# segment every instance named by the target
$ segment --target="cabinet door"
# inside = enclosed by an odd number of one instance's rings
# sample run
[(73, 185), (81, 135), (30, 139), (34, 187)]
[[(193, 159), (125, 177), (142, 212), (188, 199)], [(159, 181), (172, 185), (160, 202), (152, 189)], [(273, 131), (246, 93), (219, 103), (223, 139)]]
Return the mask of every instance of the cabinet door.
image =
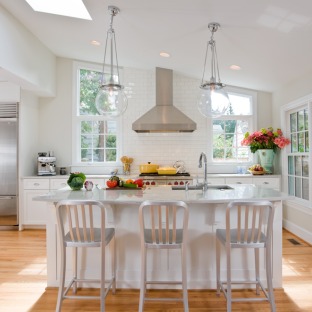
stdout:
[(37, 201), (33, 201), (33, 197), (41, 195), (48, 193), (48, 190), (24, 190), (23, 211), (23, 218), (22, 223), (26, 225), (45, 225), (47, 220), (47, 211), (48, 207), (46, 202)]
[(55, 178), (57, 179), (51, 178), (50, 181), (50, 190), (55, 190), (63, 188), (67, 186), (67, 180), (69, 179), (65, 178)]
[(34, 190), (39, 189), (44, 189), (48, 190), (49, 188), (49, 179), (45, 178), (41, 179), (37, 178), (39, 179), (24, 179), (23, 183), (24, 189), (30, 189)]
[(231, 184), (252, 184), (253, 182), (252, 177), (227, 177), (226, 179), (226, 183)]
[(256, 185), (262, 186), (263, 187), (270, 188), (278, 190), (280, 190), (280, 178), (270, 178), (264, 177), (258, 178), (254, 177), (253, 179), (253, 183)]

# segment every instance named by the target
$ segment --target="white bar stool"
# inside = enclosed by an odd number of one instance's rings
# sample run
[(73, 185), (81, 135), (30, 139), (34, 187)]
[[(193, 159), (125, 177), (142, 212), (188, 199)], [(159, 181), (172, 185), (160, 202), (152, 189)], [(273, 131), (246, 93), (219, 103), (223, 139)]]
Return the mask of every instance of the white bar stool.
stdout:
[[(111, 288), (114, 294), (116, 290), (116, 282), (115, 278), (116, 274), (115, 245), (115, 228), (106, 228), (105, 223), (106, 215), (106, 211), (105, 207), (101, 202), (89, 200), (84, 201), (72, 200), (64, 200), (57, 203), (56, 208), (57, 220), (59, 232), (61, 249), (60, 283), (57, 302), (56, 311), (60, 312), (63, 299), (98, 299), (101, 303), (100, 311), (105, 312), (105, 298)], [(100, 248), (100, 264), (101, 268), (100, 279), (94, 279), (78, 278), (77, 273), (77, 255), (79, 246), (80, 248), (95, 247)], [(83, 296), (77, 295), (77, 282), (100, 283), (100, 296)], [(64, 292), (66, 264), (66, 248), (73, 247), (73, 276)], [(111, 256), (112, 274), (111, 279), (105, 281), (105, 248), (109, 243), (111, 246)], [(71, 287), (73, 288), (73, 295), (67, 295)], [(93, 224), (99, 221), (99, 227)], [(106, 290), (105, 289), (105, 284), (108, 284)]]
[[(216, 248), (217, 282), (217, 295), (220, 295), (220, 289), (223, 292), (227, 301), (227, 312), (231, 311), (232, 302), (255, 301), (269, 301), (271, 307), (271, 311), (276, 311), (273, 288), (272, 281), (272, 265), (271, 261), (272, 237), (272, 233), (274, 213), (274, 208), (271, 202), (267, 201), (259, 201), (237, 202), (235, 201), (228, 204), (226, 211), (226, 229), (217, 229), (216, 234)], [(255, 280), (243, 281), (232, 281), (231, 276), (231, 248), (253, 248), (255, 256)], [(266, 296), (263, 298), (256, 297), (248, 298), (232, 298), (232, 284), (256, 284), (256, 294), (259, 295), (261, 289)], [(265, 255), (266, 275), (268, 291), (267, 292), (260, 280), (259, 263), (259, 248), (265, 249)], [(220, 248), (222, 244), (225, 248), (226, 253), (227, 275), (227, 281), (220, 281)]]
[[(187, 275), (186, 270), (186, 249), (187, 239), (188, 217), (188, 206), (183, 201), (144, 201), (139, 208), (139, 216), (141, 243), (141, 279), (140, 292), (139, 311), (142, 312), (144, 308), (144, 302), (153, 300), (160, 301), (183, 301), (184, 307), (184, 312), (188, 311)], [(182, 281), (177, 281), (147, 280), (146, 272), (147, 270), (147, 249), (181, 249), (181, 255)], [(181, 285), (182, 287), (183, 298), (152, 298), (148, 297), (146, 287), (149, 284), (160, 284)]]

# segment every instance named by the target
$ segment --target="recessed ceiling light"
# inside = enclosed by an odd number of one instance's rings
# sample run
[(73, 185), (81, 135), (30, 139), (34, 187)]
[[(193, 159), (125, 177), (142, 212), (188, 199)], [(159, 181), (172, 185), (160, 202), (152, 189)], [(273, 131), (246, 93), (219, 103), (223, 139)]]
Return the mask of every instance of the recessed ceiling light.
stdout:
[(170, 54), (166, 52), (160, 52), (160, 56), (164, 57), (168, 57), (166, 58), (170, 57)]
[(91, 44), (96, 46), (100, 46), (102, 44), (100, 42), (96, 40), (92, 40), (91, 43)]
[(241, 67), (237, 65), (232, 65), (231, 64), (230, 69), (235, 70), (241, 70)]
[(67, 1), (61, 0), (25, 0), (33, 9), (35, 11), (53, 14), (72, 17), (90, 20), (92, 19), (85, 6), (82, 0), (65, 0)]

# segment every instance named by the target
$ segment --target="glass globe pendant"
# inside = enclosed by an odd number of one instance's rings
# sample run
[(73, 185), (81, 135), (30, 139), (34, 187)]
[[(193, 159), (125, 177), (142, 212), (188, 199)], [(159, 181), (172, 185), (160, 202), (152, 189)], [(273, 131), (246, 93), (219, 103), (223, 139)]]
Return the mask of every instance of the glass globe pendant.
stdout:
[[(107, 117), (117, 117), (124, 113), (127, 107), (128, 103), (127, 97), (124, 91), (124, 86), (120, 84), (119, 79), (120, 81), (116, 44), (115, 34), (114, 30), (112, 26), (113, 22), (113, 17), (117, 15), (120, 11), (117, 7), (109, 6), (108, 8), (111, 14), (110, 28), (107, 33), (106, 41), (103, 64), (102, 76), (100, 89), (96, 97), (95, 102), (96, 107), (99, 113), (100, 114)], [(105, 75), (105, 66), (106, 52), (108, 48), (108, 44), (109, 42), (110, 54), (111, 57), (110, 62), (110, 73)], [(114, 56), (115, 54), (116, 66), (114, 68)]]
[[(214, 34), (217, 30), (220, 25), (217, 23), (210, 23), (208, 26), (211, 32), (211, 38), (207, 45), (206, 53), (205, 58), (204, 70), (202, 80), (200, 87), (200, 92), (198, 100), (198, 108), (200, 112), (203, 116), (208, 117), (215, 118), (225, 114), (230, 104), (228, 96), (225, 90), (224, 91), (225, 84), (221, 83), (220, 79), (216, 48), (215, 41), (213, 37)], [(205, 71), (208, 52), (210, 48), (211, 54), (211, 76), (210, 81), (204, 82)]]

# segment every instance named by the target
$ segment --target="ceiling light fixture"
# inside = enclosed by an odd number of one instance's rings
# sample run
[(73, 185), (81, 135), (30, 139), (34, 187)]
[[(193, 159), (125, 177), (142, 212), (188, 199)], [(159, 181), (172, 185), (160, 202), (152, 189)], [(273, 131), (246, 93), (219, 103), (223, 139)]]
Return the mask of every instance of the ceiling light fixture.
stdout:
[(230, 69), (235, 70), (241, 70), (241, 67), (237, 65), (234, 65), (234, 64), (230, 66)]
[[(211, 37), (207, 44), (206, 52), (205, 56), (204, 69), (201, 83), (200, 88), (201, 89), (198, 102), (198, 108), (201, 114), (207, 117), (215, 118), (224, 115), (230, 103), (228, 96), (224, 89), (225, 85), (221, 82), (220, 78), (217, 55), (216, 47), (216, 43), (213, 36), (220, 26), (220, 23), (209, 23), (208, 27), (211, 32)], [(208, 50), (212, 51), (211, 52), (211, 76), (209, 81), (204, 81), (206, 64), (207, 60)]]
[[(123, 90), (124, 86), (120, 84), (120, 79), (118, 62), (116, 44), (115, 33), (113, 27), (113, 19), (120, 11), (117, 7), (109, 6), (108, 9), (111, 15), (110, 26), (107, 32), (106, 42), (105, 47), (101, 83), (100, 90), (97, 95), (95, 101), (96, 107), (99, 113), (107, 117), (116, 117), (122, 114), (126, 110), (128, 102), (127, 98)], [(105, 73), (105, 67), (106, 53), (109, 49), (110, 60), (109, 69), (109, 74)], [(115, 63), (113, 62), (115, 57)]]
[(168, 58), (170, 57), (170, 54), (166, 52), (160, 52), (160, 56)]

